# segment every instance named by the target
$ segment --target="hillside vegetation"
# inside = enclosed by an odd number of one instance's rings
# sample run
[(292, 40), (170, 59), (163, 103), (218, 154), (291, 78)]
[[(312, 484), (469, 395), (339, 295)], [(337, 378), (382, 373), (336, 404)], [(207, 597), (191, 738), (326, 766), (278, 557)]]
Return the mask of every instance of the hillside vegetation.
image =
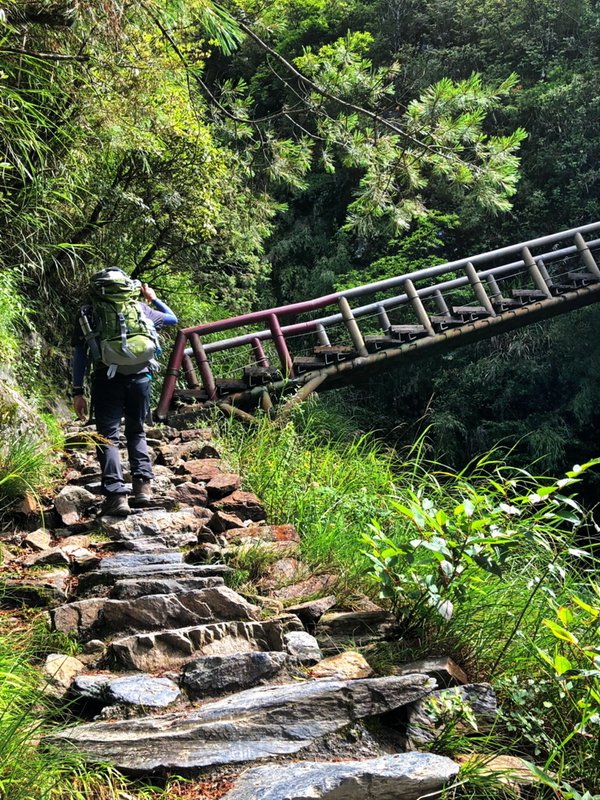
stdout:
[[(114, 264), (153, 286), (186, 325), (295, 301), (600, 219), (599, 89), (600, 19), (594, 0), (460, 0), (290, 0), (213, 2), (209, 0), (6, 0), (0, 8), (0, 523), (8, 532), (24, 499), (40, 504), (59, 482), (55, 457), (64, 443), (57, 419), (68, 416), (70, 337), (91, 273)], [(600, 452), (598, 334), (600, 312), (593, 307), (516, 332), (306, 406), (283, 426), (221, 427), (222, 444), (276, 522), (292, 522), (303, 535), (303, 555), (316, 570), (326, 564), (342, 573), (348, 600), (365, 593), (395, 610), (406, 637), (372, 655), (382, 674), (400, 659), (448, 652), (496, 687), (503, 704), (498, 727), (477, 742), (478, 753), (517, 752), (538, 765), (539, 784), (527, 796), (587, 800), (600, 796), (600, 592), (597, 575), (594, 477)], [(53, 646), (30, 611), (0, 618), (0, 799), (156, 798), (165, 788), (130, 786), (109, 771), (90, 774), (75, 760), (65, 764), (34, 748), (41, 733), (56, 724), (56, 710), (41, 700), (36, 667)], [(448, 709), (436, 748), (451, 755), (464, 747), (465, 709)], [(497, 797), (511, 788), (490, 785), (476, 770), (458, 796)], [(252, 565), (238, 565), (240, 583), (252, 578)]]

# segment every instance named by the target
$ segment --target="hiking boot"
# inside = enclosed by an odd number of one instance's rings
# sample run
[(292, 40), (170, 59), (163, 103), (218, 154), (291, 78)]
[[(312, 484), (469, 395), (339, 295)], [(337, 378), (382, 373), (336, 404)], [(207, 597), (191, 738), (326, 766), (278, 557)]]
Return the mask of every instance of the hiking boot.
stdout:
[(101, 515), (116, 516), (124, 517), (129, 515), (131, 511), (126, 494), (108, 494), (103, 502), (102, 506)]
[(151, 481), (142, 477), (134, 477), (132, 481), (134, 499), (136, 503), (150, 503), (152, 499)]

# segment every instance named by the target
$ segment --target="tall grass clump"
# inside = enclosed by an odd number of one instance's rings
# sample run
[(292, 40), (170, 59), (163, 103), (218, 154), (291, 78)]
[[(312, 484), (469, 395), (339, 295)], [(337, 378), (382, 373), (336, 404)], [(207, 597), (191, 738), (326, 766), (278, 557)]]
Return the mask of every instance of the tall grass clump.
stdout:
[(44, 737), (56, 729), (52, 702), (43, 691), (44, 682), (40, 674), (32, 665), (28, 638), (23, 633), (2, 633), (0, 637), (0, 800), (146, 800), (159, 794), (151, 789), (135, 790), (120, 776), (110, 769), (88, 769), (79, 755), (70, 751), (53, 749), (44, 743)]
[(9, 429), (4, 435), (0, 443), (0, 509), (6, 508), (13, 502), (22, 498), (29, 492), (35, 494), (47, 486), (54, 472), (54, 465), (53, 460), (54, 450), (52, 446), (41, 440), (31, 433), (22, 433)]
[(327, 563), (336, 565), (351, 575), (364, 569), (363, 543), (361, 537), (375, 517), (387, 518), (390, 513), (390, 503), (394, 495), (392, 456), (370, 436), (359, 435), (350, 440), (332, 437), (329, 425), (325, 438), (318, 420), (302, 420), (302, 428), (291, 421), (281, 427), (272, 425), (267, 419), (263, 419), (250, 432), (235, 423), (230, 424), (225, 435), (230, 458), (236, 462), (247, 486), (258, 494), (265, 506), (269, 519), (274, 523), (293, 523), (301, 533), (303, 556), (314, 564)]
[(27, 321), (27, 310), (23, 298), (18, 290), (19, 282), (16, 271), (8, 269), (0, 269), (0, 364), (6, 367), (13, 364), (19, 353), (19, 327)]
[(583, 476), (600, 464), (598, 459), (575, 467), (560, 478), (534, 475), (509, 465), (510, 452), (489, 452), (458, 473), (430, 460), (425, 437), (404, 452), (393, 453), (373, 437), (361, 435), (351, 439), (332, 435), (330, 418), (324, 433), (318, 415), (305, 415), (280, 427), (264, 421), (245, 432), (235, 423), (227, 430), (227, 442), (249, 487), (264, 500), (271, 521), (295, 523), (301, 536), (304, 555), (316, 565), (337, 569), (396, 613), (402, 634), (372, 653), (385, 668), (429, 655), (452, 654), (468, 671), (471, 679), (492, 681), (502, 705), (492, 739), (477, 744), (487, 752), (516, 752), (540, 764), (541, 794), (576, 800), (600, 791), (600, 590), (597, 586), (599, 531), (591, 515), (574, 498)]

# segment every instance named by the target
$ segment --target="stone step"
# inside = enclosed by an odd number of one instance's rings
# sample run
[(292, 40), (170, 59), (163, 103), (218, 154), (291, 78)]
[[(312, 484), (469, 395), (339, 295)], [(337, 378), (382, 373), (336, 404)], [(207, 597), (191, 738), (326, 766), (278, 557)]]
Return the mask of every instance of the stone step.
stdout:
[(50, 611), (52, 626), (58, 632), (76, 635), (79, 639), (106, 637), (116, 634), (131, 634), (161, 630), (168, 628), (184, 628), (194, 625), (233, 620), (247, 621), (257, 619), (261, 609), (252, 605), (226, 585), (174, 594), (147, 595), (129, 600), (102, 598), (85, 599), (62, 605)]
[(394, 711), (423, 697), (431, 688), (431, 679), (422, 674), (351, 681), (321, 680), (253, 688), (205, 705), (200, 709), (137, 719), (92, 723), (68, 728), (50, 737), (47, 741), (77, 749), (92, 762), (104, 762), (133, 774), (170, 771), (182, 772), (215, 765), (250, 762), (295, 753), (359, 720)]
[(103, 708), (114, 706), (123, 706), (142, 710), (149, 709), (164, 709), (178, 701), (181, 696), (181, 691), (175, 682), (168, 678), (158, 677), (143, 673), (135, 673), (127, 675), (108, 674), (79, 675), (73, 681), (69, 690), (69, 699), (77, 704), (77, 708), (90, 709), (94, 713)]
[(180, 667), (194, 659), (202, 656), (225, 655), (236, 653), (268, 651), (286, 651), (285, 633), (304, 630), (297, 616), (284, 614), (264, 621), (232, 621), (138, 634), (114, 640), (110, 647), (113, 662), (118, 668), (153, 672)]
[(110, 593), (110, 598), (121, 600), (130, 600), (147, 595), (168, 594), (180, 593), (220, 586), (224, 586), (224, 579), (218, 575), (213, 577), (167, 578), (137, 578), (125, 579), (116, 581)]
[(130, 549), (141, 548), (141, 552), (148, 552), (148, 547), (177, 548), (197, 543), (199, 531), (204, 527), (204, 521), (190, 509), (175, 511), (166, 511), (162, 509), (142, 510), (125, 518), (105, 517), (100, 518), (102, 532), (114, 543)]
[(111, 585), (122, 579), (129, 579), (134, 575), (138, 578), (172, 579), (201, 577), (224, 576), (233, 572), (231, 568), (223, 564), (191, 564), (184, 562), (182, 552), (166, 552), (158, 554), (123, 553), (103, 559), (96, 570), (84, 574), (79, 577), (78, 595), (82, 595), (97, 587)]
[(223, 800), (303, 800), (310, 798), (316, 800), (361, 800), (417, 800), (422, 797), (438, 796), (442, 788), (458, 774), (459, 765), (446, 757), (427, 753), (400, 753), (362, 761), (288, 763), (254, 768), (243, 773), (232, 790), (225, 795)]
[(379, 641), (390, 637), (398, 632), (398, 622), (392, 613), (385, 611), (369, 611), (367, 612), (333, 612), (325, 613), (320, 619), (316, 629), (316, 636), (325, 654), (332, 654), (353, 647), (359, 647), (364, 646), (374, 641)]
[(273, 651), (238, 653), (221, 656), (206, 656), (190, 662), (183, 667), (180, 677), (180, 684), (191, 699), (201, 699), (225, 693), (243, 690), (287, 674), (290, 670), (296, 672), (293, 660), (288, 653)]

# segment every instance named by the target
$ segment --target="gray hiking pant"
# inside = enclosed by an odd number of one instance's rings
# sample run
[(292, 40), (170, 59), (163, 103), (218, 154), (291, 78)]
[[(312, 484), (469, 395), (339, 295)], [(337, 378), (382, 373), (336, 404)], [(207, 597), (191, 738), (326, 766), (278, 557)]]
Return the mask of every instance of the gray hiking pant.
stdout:
[(116, 375), (110, 379), (101, 374), (95, 374), (92, 379), (91, 396), (98, 433), (111, 443), (97, 445), (97, 452), (102, 474), (102, 489), (105, 494), (126, 494), (128, 490), (124, 482), (122, 466), (118, 446), (120, 435), (122, 417), (125, 422), (125, 436), (132, 478), (142, 478), (149, 481), (153, 476), (151, 463), (149, 458), (144, 427), (144, 422), (150, 406), (150, 393), (151, 379), (148, 373), (130, 375)]

